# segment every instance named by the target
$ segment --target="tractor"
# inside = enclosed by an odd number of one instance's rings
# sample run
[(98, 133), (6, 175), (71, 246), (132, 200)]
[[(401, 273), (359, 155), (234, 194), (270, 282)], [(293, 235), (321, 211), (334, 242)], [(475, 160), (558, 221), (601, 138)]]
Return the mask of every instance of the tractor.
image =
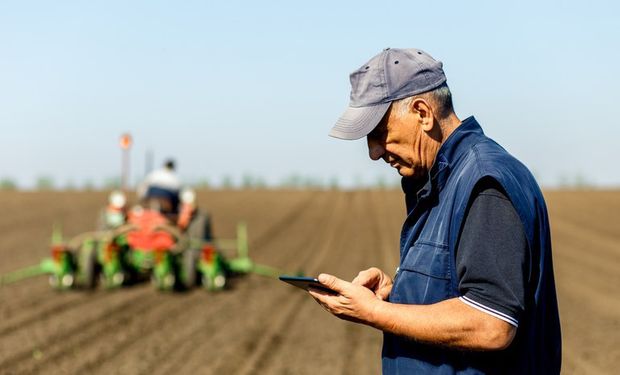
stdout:
[[(55, 289), (62, 290), (76, 287), (90, 289), (94, 288), (99, 284), (105, 288), (111, 289), (148, 280), (159, 290), (189, 289), (200, 285), (211, 292), (225, 288), (228, 277), (234, 272), (249, 271), (253, 265), (247, 256), (247, 229), (242, 222), (237, 229), (238, 238), (234, 240), (215, 240), (212, 235), (209, 215), (199, 211), (195, 203), (195, 193), (191, 190), (184, 190), (181, 194), (181, 202), (179, 212), (172, 215), (161, 209), (162, 201), (146, 199), (142, 203), (127, 210), (125, 194), (116, 190), (110, 194), (108, 206), (102, 211), (99, 221), (99, 230), (80, 234), (65, 243), (58, 227), (54, 229), (51, 245), (51, 257), (44, 259), (38, 267), (33, 267), (5, 276), (6, 282), (33, 274), (48, 273), (50, 285)], [(222, 251), (230, 252), (235, 247), (237, 251), (238, 258), (228, 261)]]
[[(128, 210), (124, 193), (115, 191), (110, 194), (108, 206), (102, 211), (98, 223), (99, 229), (81, 234), (64, 242), (59, 226), (54, 227), (51, 244), (51, 256), (44, 259), (38, 264), (0, 276), (0, 285), (43, 274), (49, 274), (50, 285), (58, 291), (76, 288), (92, 289), (100, 285), (109, 290), (148, 280), (159, 290), (166, 291), (190, 289), (199, 286), (209, 291), (218, 291), (225, 288), (230, 276), (251, 273), (275, 278), (283, 272), (271, 267), (254, 263), (249, 257), (247, 226), (243, 223), (237, 224), (237, 235), (235, 239), (213, 238), (210, 217), (197, 208), (195, 193), (191, 190), (184, 190), (180, 195), (180, 210), (172, 215), (160, 201), (148, 199)], [(234, 257), (223, 255), (236, 253)]]

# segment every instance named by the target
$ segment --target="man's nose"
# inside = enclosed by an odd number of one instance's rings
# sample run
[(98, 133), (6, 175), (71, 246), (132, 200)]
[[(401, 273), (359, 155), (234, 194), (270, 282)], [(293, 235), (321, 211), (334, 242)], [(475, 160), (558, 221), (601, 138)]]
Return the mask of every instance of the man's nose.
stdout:
[(369, 138), (368, 137), (367, 142), (368, 142), (369, 156), (372, 160), (377, 160), (381, 158), (384, 154), (385, 152), (385, 147), (379, 142), (373, 139)]

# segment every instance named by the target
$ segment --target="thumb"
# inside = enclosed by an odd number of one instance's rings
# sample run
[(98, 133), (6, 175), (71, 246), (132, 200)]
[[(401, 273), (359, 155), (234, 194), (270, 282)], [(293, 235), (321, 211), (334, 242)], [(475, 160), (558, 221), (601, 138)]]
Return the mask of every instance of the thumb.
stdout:
[(322, 284), (335, 291), (339, 293), (343, 290), (348, 283), (347, 282), (336, 277), (332, 275), (326, 274), (319, 274), (318, 279)]

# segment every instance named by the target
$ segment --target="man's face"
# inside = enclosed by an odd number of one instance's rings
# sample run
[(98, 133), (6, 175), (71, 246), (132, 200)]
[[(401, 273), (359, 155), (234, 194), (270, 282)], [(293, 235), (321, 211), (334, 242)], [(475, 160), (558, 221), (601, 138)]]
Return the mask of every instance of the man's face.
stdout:
[(422, 154), (422, 149), (421, 145), (424, 135), (418, 124), (415, 114), (404, 111), (402, 111), (393, 104), (381, 121), (373, 131), (367, 135), (367, 140), (370, 158), (374, 160), (382, 159), (391, 166), (396, 169), (401, 176), (405, 177), (424, 178), (430, 166), (426, 166), (427, 162)]

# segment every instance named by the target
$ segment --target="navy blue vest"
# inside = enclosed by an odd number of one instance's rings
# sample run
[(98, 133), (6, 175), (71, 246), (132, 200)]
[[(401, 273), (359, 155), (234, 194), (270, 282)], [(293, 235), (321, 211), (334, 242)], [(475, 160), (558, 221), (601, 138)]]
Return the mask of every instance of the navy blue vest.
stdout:
[(413, 187), (407, 179), (403, 179), (403, 186), (406, 196), (408, 215), (403, 226), (400, 242), (400, 264), (389, 299), (392, 303), (411, 304), (431, 304), (459, 296), (455, 262), (455, 254), (466, 209), (475, 185), (483, 178), (493, 178), (503, 187), (522, 221), (528, 244), (529, 273), (527, 279), (525, 310), (518, 327), (516, 337), (506, 350), (491, 352), (465, 352), (423, 344), (387, 333), (384, 337), (382, 358), (383, 374), (559, 374), (561, 359), (560, 328), (552, 264), (550, 231), (544, 198), (536, 182), (527, 168), (491, 139), (485, 136), (475, 118), (471, 117), (462, 122), (441, 147), (429, 174), (429, 179), (424, 186)]

